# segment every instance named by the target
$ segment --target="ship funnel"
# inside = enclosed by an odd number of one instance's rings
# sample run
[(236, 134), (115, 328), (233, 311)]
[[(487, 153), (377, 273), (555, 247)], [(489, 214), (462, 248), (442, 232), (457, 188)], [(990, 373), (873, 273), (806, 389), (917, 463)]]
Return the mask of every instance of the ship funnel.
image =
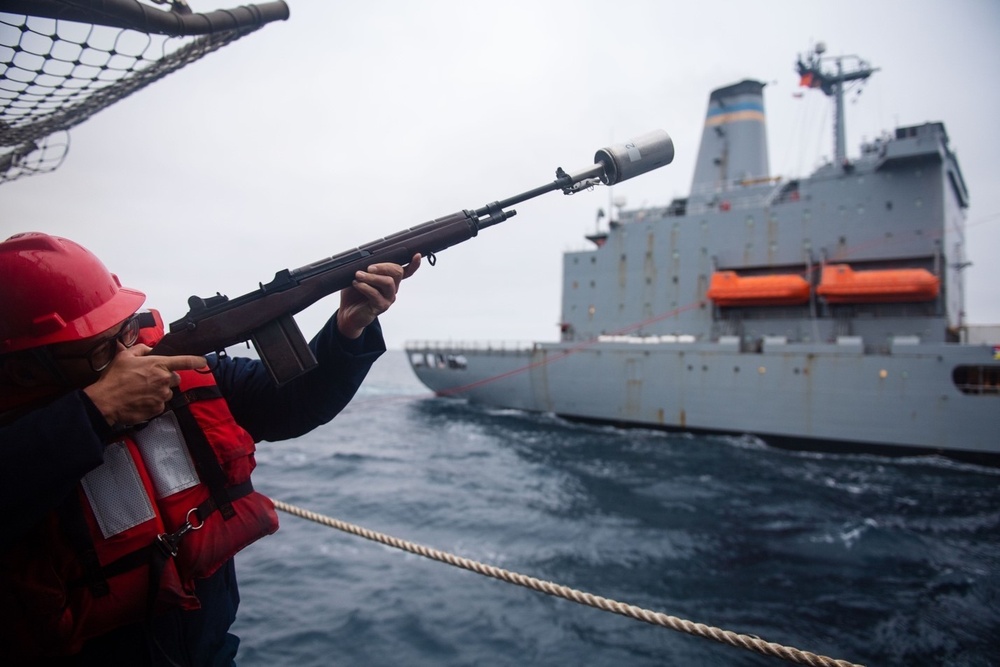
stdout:
[(763, 83), (746, 79), (739, 83), (717, 89), (711, 93), (692, 185), (692, 198), (701, 195), (709, 199), (717, 193), (731, 190), (735, 184), (770, 177), (766, 135), (766, 126), (763, 101)]

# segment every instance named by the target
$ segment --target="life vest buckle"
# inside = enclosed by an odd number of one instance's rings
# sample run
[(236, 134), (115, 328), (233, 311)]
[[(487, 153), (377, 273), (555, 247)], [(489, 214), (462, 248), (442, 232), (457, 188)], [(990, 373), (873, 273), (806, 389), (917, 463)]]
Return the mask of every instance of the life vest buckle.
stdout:
[(177, 556), (182, 539), (188, 532), (200, 530), (204, 525), (204, 520), (200, 520), (200, 517), (194, 516), (199, 521), (196, 525), (191, 523), (192, 517), (198, 510), (197, 506), (189, 510), (186, 515), (184, 524), (179, 527), (178, 530), (170, 534), (162, 533), (157, 536), (157, 543), (166, 556), (173, 558)]

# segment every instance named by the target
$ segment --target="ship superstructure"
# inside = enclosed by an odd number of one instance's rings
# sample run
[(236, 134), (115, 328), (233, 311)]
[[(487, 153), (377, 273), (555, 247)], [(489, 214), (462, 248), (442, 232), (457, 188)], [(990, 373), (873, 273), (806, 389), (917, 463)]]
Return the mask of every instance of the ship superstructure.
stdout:
[(701, 431), (755, 434), (775, 444), (836, 450), (935, 451), (974, 458), (990, 458), (1000, 453), (1000, 361), (993, 345), (964, 345), (965, 212), (970, 198), (942, 122), (908, 126), (863, 145), (859, 156), (849, 160), (844, 149), (843, 97), (846, 85), (865, 81), (875, 70), (854, 57), (826, 58), (820, 47), (796, 64), (804, 85), (824, 91), (835, 105), (834, 159), (805, 178), (786, 180), (770, 176), (763, 83), (747, 79), (711, 92), (690, 195), (662, 207), (620, 212), (605, 232), (590, 237), (595, 248), (564, 254), (560, 341), (523, 348), (452, 348), (445, 344), (408, 344), (411, 363), (419, 378), (437, 393), (498, 406), (550, 412), (570, 418)]

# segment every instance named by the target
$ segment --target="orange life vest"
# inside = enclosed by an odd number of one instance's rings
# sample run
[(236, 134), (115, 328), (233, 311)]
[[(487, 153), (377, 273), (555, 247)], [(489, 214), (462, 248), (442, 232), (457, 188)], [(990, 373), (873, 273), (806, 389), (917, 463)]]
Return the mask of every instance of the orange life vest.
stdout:
[[(125, 433), (105, 448), (104, 463), (82, 479), (75, 494), (39, 524), (14, 548), (0, 558), (0, 658), (24, 658), (77, 652), (86, 640), (147, 617), (165, 608), (197, 609), (200, 602), (193, 596), (194, 580), (210, 576), (246, 545), (277, 530), (278, 520), (271, 500), (253, 490), (249, 477), (255, 465), (253, 439), (235, 421), (210, 372), (182, 371), (180, 384), (165, 414)], [(164, 333), (158, 313), (151, 312), (139, 341), (152, 346)]]

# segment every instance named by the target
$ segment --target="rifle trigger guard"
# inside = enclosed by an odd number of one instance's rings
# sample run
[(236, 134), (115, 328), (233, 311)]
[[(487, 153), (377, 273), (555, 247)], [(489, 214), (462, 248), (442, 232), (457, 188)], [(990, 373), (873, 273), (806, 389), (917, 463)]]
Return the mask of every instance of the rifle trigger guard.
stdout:
[(428, 252), (425, 256), (430, 266), (435, 266), (437, 261), (436, 255), (432, 252)]

